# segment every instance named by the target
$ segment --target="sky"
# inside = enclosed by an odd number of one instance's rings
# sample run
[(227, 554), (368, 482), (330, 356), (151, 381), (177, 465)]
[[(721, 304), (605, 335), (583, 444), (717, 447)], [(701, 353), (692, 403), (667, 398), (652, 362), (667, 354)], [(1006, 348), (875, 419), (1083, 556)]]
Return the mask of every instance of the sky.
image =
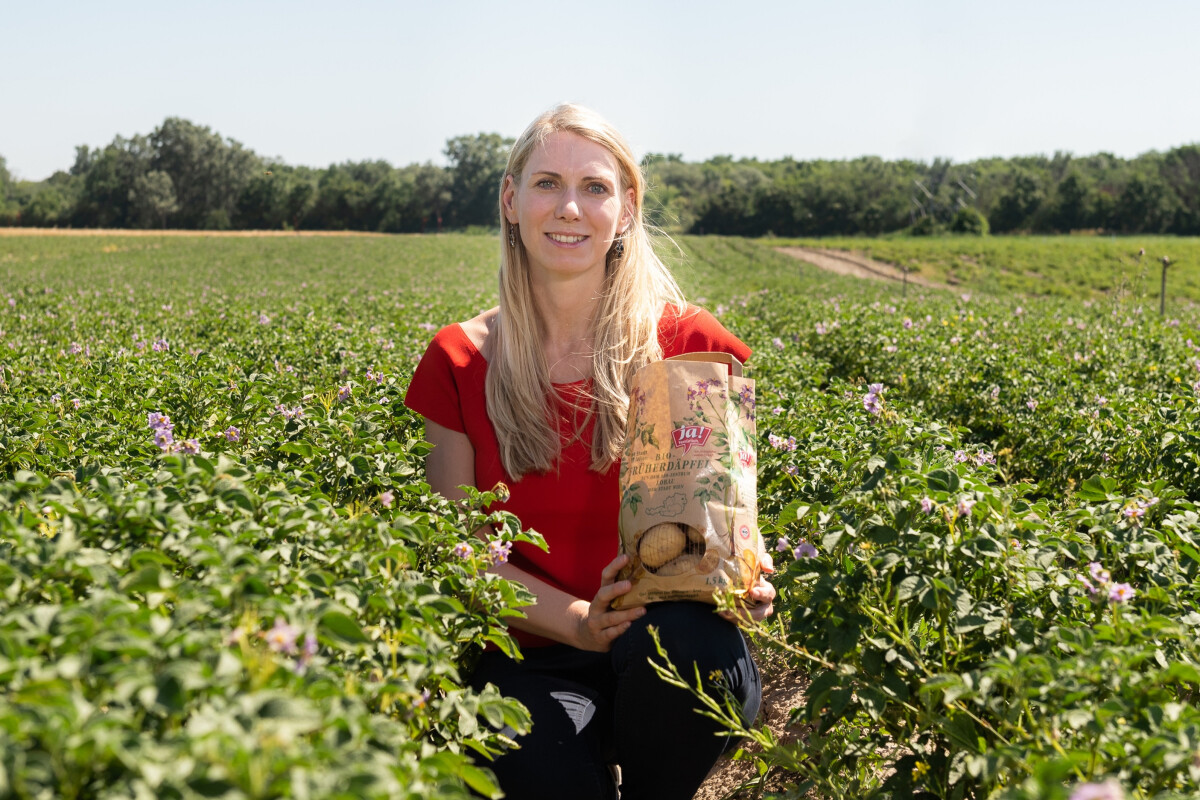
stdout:
[(76, 145), (103, 146), (118, 136), (148, 134), (169, 116), (183, 117), (285, 163), (322, 167), (338, 162), (383, 159), (397, 165), (428, 161), (443, 165), (447, 138), (488, 131), (514, 137), (539, 113), (563, 100), (591, 106), (617, 125), (638, 153), (677, 153), (690, 162), (720, 155), (765, 159), (946, 158), (959, 162), (994, 156), (1109, 152), (1124, 157), (1200, 141), (1200, 0), (955, 2), (904, 0), (555, 2), (423, 0), (419, 2), (214, 0), (188, 3), (0, 0), (0, 154), (18, 179), (39, 180), (72, 165)]

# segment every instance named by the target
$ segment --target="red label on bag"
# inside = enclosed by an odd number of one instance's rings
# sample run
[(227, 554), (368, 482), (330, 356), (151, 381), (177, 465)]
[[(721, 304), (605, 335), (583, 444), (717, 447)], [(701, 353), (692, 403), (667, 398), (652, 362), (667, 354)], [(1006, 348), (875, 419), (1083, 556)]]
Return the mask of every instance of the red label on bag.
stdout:
[(711, 433), (712, 428), (701, 426), (684, 426), (672, 431), (673, 446), (677, 448), (682, 447), (686, 453), (694, 446), (704, 446)]

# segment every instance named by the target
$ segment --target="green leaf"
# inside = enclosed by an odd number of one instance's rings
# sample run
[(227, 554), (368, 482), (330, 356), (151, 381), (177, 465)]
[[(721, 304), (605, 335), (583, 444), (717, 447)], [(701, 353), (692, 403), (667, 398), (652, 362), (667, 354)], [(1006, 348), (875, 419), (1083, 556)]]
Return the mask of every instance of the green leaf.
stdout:
[(372, 641), (362, 630), (356, 621), (346, 614), (336, 611), (328, 611), (320, 617), (320, 626), (328, 633), (340, 641), (350, 644), (364, 644)]

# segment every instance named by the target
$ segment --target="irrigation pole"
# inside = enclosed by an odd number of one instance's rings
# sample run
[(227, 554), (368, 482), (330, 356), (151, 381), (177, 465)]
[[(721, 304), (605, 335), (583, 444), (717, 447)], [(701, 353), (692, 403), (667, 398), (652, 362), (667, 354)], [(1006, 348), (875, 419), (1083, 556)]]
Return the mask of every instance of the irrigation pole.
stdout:
[(1161, 285), (1160, 296), (1160, 317), (1165, 315), (1165, 307), (1166, 287), (1167, 271), (1171, 262), (1168, 256), (1162, 256), (1162, 263)]

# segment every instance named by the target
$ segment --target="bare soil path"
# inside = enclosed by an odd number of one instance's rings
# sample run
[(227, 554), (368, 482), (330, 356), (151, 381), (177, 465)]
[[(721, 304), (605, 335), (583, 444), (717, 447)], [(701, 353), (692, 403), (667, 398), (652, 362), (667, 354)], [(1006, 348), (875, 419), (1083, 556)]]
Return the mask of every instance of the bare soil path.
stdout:
[[(824, 270), (855, 277), (876, 280), (902, 282), (905, 276), (903, 271), (894, 265), (885, 262), (874, 260), (864, 255), (852, 252), (817, 248), (797, 247), (780, 247), (775, 249), (780, 252)], [(909, 273), (907, 279), (911, 284), (932, 288), (951, 288), (945, 284), (935, 282), (914, 273)]]

